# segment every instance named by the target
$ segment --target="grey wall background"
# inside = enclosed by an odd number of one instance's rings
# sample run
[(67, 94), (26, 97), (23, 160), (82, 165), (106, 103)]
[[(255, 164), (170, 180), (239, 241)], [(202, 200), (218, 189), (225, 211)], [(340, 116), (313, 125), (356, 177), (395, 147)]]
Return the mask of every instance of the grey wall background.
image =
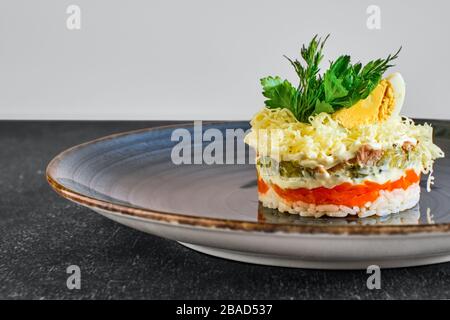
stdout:
[[(449, 36), (450, 24), (450, 6), (448, 1), (323, 0), (319, 1), (277, 0), (248, 1), (228, 0), (131, 0), (127, 1), (97, 0), (0, 0), (0, 118), (7, 119), (247, 119), (262, 106), (263, 98), (260, 93), (259, 77), (278, 74), (295, 81), (294, 72), (281, 55), (297, 56), (301, 43), (307, 42), (315, 34), (332, 34), (326, 49), (326, 58), (331, 59), (342, 53), (350, 53), (354, 59), (363, 61), (387, 55), (402, 45), (403, 49), (395, 70), (400, 71), (407, 81), (407, 96), (403, 112), (410, 116), (430, 118), (450, 118), (449, 92), (450, 56)], [(69, 31), (66, 27), (66, 9), (71, 3), (81, 7), (81, 30)], [(369, 30), (366, 26), (367, 8), (371, 3), (381, 7), (381, 30)]]

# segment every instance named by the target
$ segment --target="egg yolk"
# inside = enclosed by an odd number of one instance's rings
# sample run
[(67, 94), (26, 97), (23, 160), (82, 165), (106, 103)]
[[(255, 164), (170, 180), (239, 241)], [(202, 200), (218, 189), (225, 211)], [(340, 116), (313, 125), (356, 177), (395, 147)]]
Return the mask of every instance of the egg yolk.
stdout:
[(393, 88), (389, 80), (383, 79), (367, 98), (358, 102), (354, 105), (348, 108), (341, 109), (334, 113), (334, 118), (340, 122), (345, 128), (352, 128), (361, 125), (366, 125), (384, 121), (388, 119), (394, 110), (395, 101)]

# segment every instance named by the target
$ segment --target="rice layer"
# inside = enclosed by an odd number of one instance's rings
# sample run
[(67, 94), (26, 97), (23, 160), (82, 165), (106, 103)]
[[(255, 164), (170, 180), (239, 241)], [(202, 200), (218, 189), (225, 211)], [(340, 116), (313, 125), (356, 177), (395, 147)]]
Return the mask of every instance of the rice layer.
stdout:
[(340, 205), (329, 204), (321, 205), (310, 204), (300, 201), (289, 201), (282, 198), (269, 186), (267, 191), (263, 193), (259, 192), (259, 199), (265, 207), (276, 209), (281, 212), (287, 212), (293, 214), (299, 214), (300, 216), (317, 217), (325, 216), (336, 217), (345, 217), (349, 215), (356, 215), (359, 217), (366, 217), (375, 215), (379, 216), (383, 216), (412, 208), (418, 203), (420, 196), (420, 187), (418, 182), (411, 185), (406, 189), (399, 188), (391, 191), (381, 190), (379, 196), (375, 201), (366, 203), (363, 207), (351, 207)]

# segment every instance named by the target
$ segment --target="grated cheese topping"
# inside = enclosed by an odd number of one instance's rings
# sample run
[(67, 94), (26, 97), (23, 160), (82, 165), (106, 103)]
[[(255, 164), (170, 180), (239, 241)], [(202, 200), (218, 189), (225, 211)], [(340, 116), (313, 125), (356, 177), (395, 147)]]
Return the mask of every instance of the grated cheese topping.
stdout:
[(337, 164), (354, 158), (362, 145), (369, 145), (375, 149), (382, 149), (383, 151), (396, 150), (407, 141), (412, 143), (415, 147), (409, 152), (408, 160), (424, 173), (428, 173), (432, 170), (434, 159), (444, 157), (444, 152), (432, 142), (433, 130), (429, 124), (417, 125), (410, 119), (406, 117), (394, 116), (384, 122), (367, 125), (363, 125), (349, 129), (344, 127), (328, 113), (321, 113), (310, 118), (310, 123), (299, 122), (289, 109), (272, 109), (264, 108), (251, 119), (252, 130), (245, 138), (246, 143), (256, 149), (258, 156), (268, 156), (281, 161), (295, 161), (303, 166), (313, 168), (320, 166), (330, 168)]

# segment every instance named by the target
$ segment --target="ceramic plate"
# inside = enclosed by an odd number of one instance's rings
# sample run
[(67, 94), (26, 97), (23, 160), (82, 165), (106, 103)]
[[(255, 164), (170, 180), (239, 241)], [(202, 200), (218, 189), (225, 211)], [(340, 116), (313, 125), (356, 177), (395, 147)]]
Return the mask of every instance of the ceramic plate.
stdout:
[[(47, 179), (56, 192), (68, 199), (88, 207), (117, 222), (142, 231), (177, 241), (192, 249), (215, 256), (252, 263), (293, 267), (339, 269), (361, 269), (373, 264), (383, 267), (397, 267), (419, 265), (450, 261), (450, 163), (448, 159), (438, 160), (435, 166), (435, 184), (431, 194), (423, 190), (419, 205), (410, 210), (381, 218), (304, 218), (262, 208), (257, 201), (255, 168), (253, 164), (174, 164), (172, 154), (174, 146), (179, 145), (178, 140), (172, 141), (174, 130), (184, 128), (194, 142), (192, 159), (196, 150), (204, 151), (211, 142), (196, 140), (195, 135), (211, 129), (224, 134), (229, 130), (249, 128), (247, 122), (226, 122), (222, 123), (203, 123), (202, 129), (194, 133), (193, 125), (178, 125), (135, 131), (106, 137), (74, 147), (65, 151), (52, 160), (47, 169)], [(447, 154), (450, 149), (450, 126), (445, 122), (434, 122), (436, 142)]]

